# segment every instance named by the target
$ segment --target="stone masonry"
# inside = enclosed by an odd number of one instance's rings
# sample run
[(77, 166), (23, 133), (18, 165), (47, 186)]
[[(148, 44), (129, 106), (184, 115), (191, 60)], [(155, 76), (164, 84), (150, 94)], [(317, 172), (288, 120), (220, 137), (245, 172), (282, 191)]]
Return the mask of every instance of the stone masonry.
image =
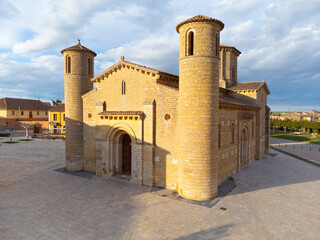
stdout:
[(127, 61), (122, 56), (119, 62), (94, 77), (93, 70), (96, 53), (80, 44), (62, 50), (65, 60), (64, 75), (65, 79), (66, 125), (66, 169), (70, 171), (85, 171), (92, 172), (101, 177), (118, 176), (143, 185), (164, 187), (178, 192), (182, 197), (200, 201), (214, 198), (218, 192), (218, 185), (230, 176), (244, 168), (254, 159), (259, 159), (269, 151), (267, 125), (268, 108), (267, 103), (268, 88), (265, 82), (237, 83), (237, 57), (242, 53), (233, 46), (220, 45), (220, 32), (225, 25), (220, 21), (203, 15), (199, 15), (179, 23), (176, 29), (180, 35), (179, 76), (163, 72)]

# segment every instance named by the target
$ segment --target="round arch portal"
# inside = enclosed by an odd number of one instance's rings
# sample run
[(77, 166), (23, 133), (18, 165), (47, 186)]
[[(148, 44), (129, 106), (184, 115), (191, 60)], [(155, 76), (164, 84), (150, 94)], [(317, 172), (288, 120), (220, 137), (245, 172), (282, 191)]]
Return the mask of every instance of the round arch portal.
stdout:
[(132, 174), (133, 157), (132, 156), (132, 145), (136, 143), (136, 139), (135, 134), (130, 126), (123, 124), (115, 124), (112, 128), (107, 135), (106, 139), (109, 144), (109, 161), (110, 171), (110, 175), (122, 175), (131, 176)]

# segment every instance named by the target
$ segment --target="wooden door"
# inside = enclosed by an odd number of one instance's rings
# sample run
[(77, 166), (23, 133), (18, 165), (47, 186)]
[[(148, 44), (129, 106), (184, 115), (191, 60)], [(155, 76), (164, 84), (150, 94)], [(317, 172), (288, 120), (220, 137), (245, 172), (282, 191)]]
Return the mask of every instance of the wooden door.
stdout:
[(126, 133), (123, 137), (122, 144), (122, 174), (131, 175), (131, 139), (129, 135), (127, 134)]

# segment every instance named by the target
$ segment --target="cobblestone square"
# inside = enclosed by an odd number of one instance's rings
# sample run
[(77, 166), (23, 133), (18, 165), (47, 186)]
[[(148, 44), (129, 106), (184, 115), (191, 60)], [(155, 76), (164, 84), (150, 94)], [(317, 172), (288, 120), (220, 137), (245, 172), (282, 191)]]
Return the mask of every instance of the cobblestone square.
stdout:
[(150, 194), (151, 187), (136, 185), (123, 180), (97, 177), (84, 177), (67, 174), (55, 170), (64, 167), (64, 141), (37, 140), (12, 144), (1, 143), (9, 139), (3, 138), (0, 142), (0, 239), (138, 239), (309, 239), (315, 240), (320, 239), (320, 186), (320, 168), (271, 149), (272, 156), (266, 155), (262, 160), (254, 161), (245, 169), (234, 176), (237, 185), (235, 189), (211, 208), (201, 206)]

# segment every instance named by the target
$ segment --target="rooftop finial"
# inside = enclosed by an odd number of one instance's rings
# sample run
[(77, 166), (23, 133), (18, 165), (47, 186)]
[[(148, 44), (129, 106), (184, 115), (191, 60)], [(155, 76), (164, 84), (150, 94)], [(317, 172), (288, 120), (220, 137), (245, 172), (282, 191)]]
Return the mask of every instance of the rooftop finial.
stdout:
[(78, 37), (78, 45), (81, 45), (80, 40)]
[(121, 56), (120, 59), (122, 61), (124, 61), (125, 57), (123, 56)]

